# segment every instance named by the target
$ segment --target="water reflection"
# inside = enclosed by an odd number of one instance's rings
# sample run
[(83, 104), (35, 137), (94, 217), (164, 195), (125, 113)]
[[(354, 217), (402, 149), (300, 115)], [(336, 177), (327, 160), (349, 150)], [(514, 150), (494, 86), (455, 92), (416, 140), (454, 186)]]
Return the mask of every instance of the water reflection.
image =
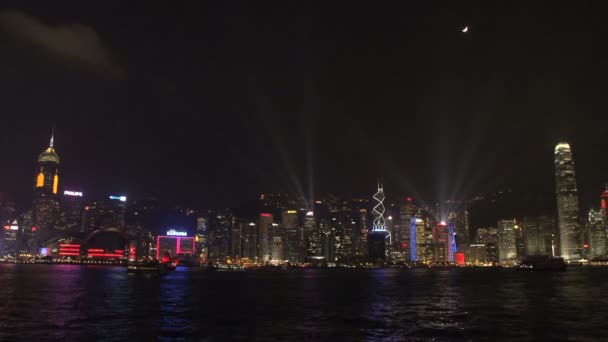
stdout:
[(326, 270), (299, 270), (284, 272), (223, 272), (207, 273), (199, 269), (180, 268), (164, 277), (128, 275), (124, 268), (62, 265), (0, 265), (0, 341), (244, 341), (256, 340), (273, 341), (393, 341), (546, 340), (603, 340), (608, 331), (603, 321), (608, 312), (608, 299), (604, 285), (608, 278), (608, 268), (576, 268), (560, 273), (529, 273), (498, 269)]

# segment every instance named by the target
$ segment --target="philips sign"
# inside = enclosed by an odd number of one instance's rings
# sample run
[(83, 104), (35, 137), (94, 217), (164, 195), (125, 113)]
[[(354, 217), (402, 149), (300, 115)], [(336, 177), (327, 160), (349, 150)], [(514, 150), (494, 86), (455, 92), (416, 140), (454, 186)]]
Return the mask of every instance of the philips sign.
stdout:
[(83, 195), (83, 193), (82, 192), (74, 191), (65, 190), (64, 193), (64, 195), (69, 196), (73, 196), (82, 197)]
[(109, 196), (109, 199), (114, 200), (118, 200), (122, 202), (126, 202), (127, 199), (126, 196)]
[(183, 231), (176, 231), (175, 229), (171, 229), (166, 232), (167, 237), (168, 236), (173, 236), (186, 237), (188, 236), (187, 232)]

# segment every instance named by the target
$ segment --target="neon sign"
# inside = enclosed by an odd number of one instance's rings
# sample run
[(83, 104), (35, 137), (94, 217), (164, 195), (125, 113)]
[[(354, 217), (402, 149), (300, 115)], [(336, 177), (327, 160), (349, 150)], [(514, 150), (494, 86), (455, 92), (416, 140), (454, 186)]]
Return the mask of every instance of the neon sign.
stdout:
[(83, 193), (78, 191), (74, 191), (66, 190), (64, 191), (64, 195), (69, 196), (73, 196), (82, 197), (83, 195)]
[(188, 235), (188, 233), (184, 231), (176, 231), (175, 229), (171, 229), (166, 232), (167, 237), (168, 236), (174, 236), (187, 237)]
[(109, 196), (109, 199), (116, 200), (118, 200), (122, 202), (126, 202), (127, 199), (126, 196), (116, 196), (113, 195)]

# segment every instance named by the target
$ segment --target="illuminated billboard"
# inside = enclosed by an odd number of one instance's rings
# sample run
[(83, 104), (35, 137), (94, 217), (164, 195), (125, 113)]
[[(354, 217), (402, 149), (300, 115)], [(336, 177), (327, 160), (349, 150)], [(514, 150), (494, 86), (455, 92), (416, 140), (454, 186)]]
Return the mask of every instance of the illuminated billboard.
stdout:
[(64, 191), (64, 195), (69, 196), (83, 197), (83, 193), (78, 191), (74, 191), (66, 190)]
[(166, 232), (167, 237), (168, 236), (172, 236), (187, 237), (188, 235), (189, 234), (185, 231), (178, 231), (174, 229), (171, 229)]

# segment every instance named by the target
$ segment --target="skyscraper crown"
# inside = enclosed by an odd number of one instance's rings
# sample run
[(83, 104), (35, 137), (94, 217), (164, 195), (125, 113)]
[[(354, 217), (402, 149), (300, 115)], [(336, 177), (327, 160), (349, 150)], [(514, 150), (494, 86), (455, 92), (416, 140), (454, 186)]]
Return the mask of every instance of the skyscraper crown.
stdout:
[(38, 158), (38, 162), (50, 162), (59, 163), (60, 161), (59, 157), (55, 150), (53, 146), (54, 144), (54, 134), (52, 134), (50, 139), (49, 146), (49, 147), (40, 154)]

